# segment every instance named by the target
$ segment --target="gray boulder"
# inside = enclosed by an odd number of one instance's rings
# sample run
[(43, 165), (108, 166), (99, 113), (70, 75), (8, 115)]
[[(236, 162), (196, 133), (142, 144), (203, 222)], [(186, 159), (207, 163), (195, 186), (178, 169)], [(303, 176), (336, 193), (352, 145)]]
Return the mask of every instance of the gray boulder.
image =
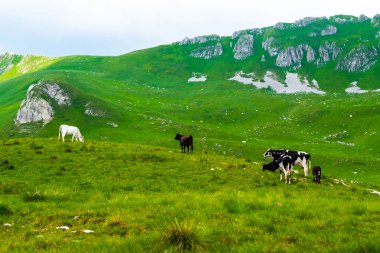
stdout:
[(240, 36), (236, 44), (235, 45), (233, 50), (234, 54), (234, 58), (238, 60), (242, 60), (245, 59), (253, 54), (253, 44), (254, 40), (253, 35), (249, 34), (245, 34), (241, 36)]
[(371, 23), (375, 26), (380, 26), (380, 14), (376, 14), (371, 20)]
[(332, 35), (337, 33), (337, 28), (335, 26), (329, 25), (324, 29), (322, 30), (321, 35), (324, 36)]
[(223, 51), (223, 48), (221, 44), (219, 43), (215, 44), (217, 45), (204, 47), (198, 48), (193, 50), (190, 54), (191, 57), (207, 59), (209, 59), (222, 55)]
[(351, 50), (338, 64), (336, 68), (336, 69), (351, 72), (364, 72), (371, 68), (372, 66), (376, 64), (378, 55), (377, 51), (375, 47), (367, 47), (363, 45), (359, 45)]

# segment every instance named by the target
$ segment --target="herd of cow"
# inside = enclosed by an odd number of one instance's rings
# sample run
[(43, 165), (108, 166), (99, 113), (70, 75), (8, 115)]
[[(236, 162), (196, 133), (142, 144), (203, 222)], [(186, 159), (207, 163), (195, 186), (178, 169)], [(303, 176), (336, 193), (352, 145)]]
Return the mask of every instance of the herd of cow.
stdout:
[[(275, 150), (269, 149), (264, 153), (264, 157), (271, 157), (274, 159), (271, 163), (263, 165), (263, 170), (268, 170), (273, 172), (280, 168), (280, 179), (281, 181), (284, 173), (285, 183), (291, 183), (291, 178), (293, 166), (296, 164), (301, 166), (304, 170), (305, 177), (307, 177), (309, 172), (310, 164), (310, 154), (301, 151), (281, 150)], [(61, 136), (63, 143), (65, 135), (72, 135), (72, 141), (74, 140), (83, 142), (84, 138), (77, 127), (65, 125), (61, 125), (59, 128), (58, 141)], [(178, 133), (174, 139), (179, 141), (182, 153), (186, 153), (186, 147), (188, 153), (193, 152), (193, 139), (192, 135), (185, 136)], [(321, 169), (318, 165), (313, 168), (313, 181), (320, 183), (321, 175)]]

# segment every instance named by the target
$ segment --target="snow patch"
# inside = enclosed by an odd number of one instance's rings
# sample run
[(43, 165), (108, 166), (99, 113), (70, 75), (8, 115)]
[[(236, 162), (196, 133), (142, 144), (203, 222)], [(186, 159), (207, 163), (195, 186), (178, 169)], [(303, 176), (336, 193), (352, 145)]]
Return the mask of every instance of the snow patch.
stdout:
[(357, 85), (358, 82), (354, 81), (356, 82), (352, 82), (350, 87), (346, 89), (345, 88), (346, 93), (355, 94), (361, 94), (369, 92), (380, 92), (380, 89), (372, 90), (364, 90), (362, 89), (358, 86)]
[(272, 88), (275, 92), (280, 93), (292, 94), (295, 93), (313, 93), (322, 95), (327, 93), (326, 92), (319, 90), (319, 86), (316, 80), (314, 79), (311, 85), (306, 78), (301, 81), (297, 73), (291, 73), (287, 72), (285, 81), (285, 85), (277, 80), (275, 74), (269, 71), (267, 71), (263, 81), (257, 81), (254, 77), (254, 73), (245, 74), (241, 71), (237, 73), (236, 72), (235, 76), (227, 80), (236, 81), (245, 84), (254, 86), (260, 89), (263, 88)]
[(192, 78), (191, 76), (188, 80), (188, 82), (205, 82), (207, 80), (207, 76), (203, 74), (197, 73), (193, 73)]

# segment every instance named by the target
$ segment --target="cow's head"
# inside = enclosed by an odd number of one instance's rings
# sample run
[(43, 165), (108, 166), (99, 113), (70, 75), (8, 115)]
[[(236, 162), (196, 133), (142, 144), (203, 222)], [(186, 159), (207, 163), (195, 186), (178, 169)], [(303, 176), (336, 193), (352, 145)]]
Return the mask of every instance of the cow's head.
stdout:
[(78, 138), (80, 142), (84, 142), (84, 136), (80, 135), (79, 134)]
[(181, 140), (179, 139), (183, 136), (181, 134), (177, 133), (174, 139), (175, 140)]
[(269, 149), (262, 155), (265, 157), (271, 157), (273, 152), (271, 149)]

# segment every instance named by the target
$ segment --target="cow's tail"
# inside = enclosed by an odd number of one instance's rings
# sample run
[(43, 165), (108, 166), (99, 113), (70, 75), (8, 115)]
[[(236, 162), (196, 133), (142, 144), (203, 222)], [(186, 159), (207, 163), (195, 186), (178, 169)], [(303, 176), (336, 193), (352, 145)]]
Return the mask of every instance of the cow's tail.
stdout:
[(193, 154), (193, 139), (192, 135), (189, 135), (190, 145), (191, 151)]
[(311, 169), (311, 157), (309, 154), (307, 158), (307, 164), (308, 170), (310, 173)]

